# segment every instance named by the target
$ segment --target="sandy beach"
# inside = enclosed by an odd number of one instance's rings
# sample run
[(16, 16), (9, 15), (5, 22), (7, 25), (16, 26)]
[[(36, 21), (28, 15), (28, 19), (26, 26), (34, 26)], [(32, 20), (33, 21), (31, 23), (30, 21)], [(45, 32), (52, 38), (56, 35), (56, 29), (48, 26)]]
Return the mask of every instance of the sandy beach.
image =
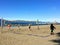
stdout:
[[(50, 30), (49, 26), (51, 25), (40, 25), (39, 27), (40, 29), (38, 31), (37, 26), (32, 26), (31, 28), (31, 32), (28, 28), (28, 26), (21, 26), (18, 28), (19, 27), (15, 27), (13, 28), (12, 26), (10, 30), (9, 31), (7, 27), (3, 27), (3, 28), (2, 30), (0, 26), (0, 45), (54, 45), (59, 43), (55, 43), (50, 40), (53, 40), (59, 38), (56, 34), (56, 33), (60, 32), (60, 25), (54, 25), (56, 28), (54, 32), (55, 34), (54, 35), (50, 35)], [(1, 33), (1, 31), (2, 31), (2, 32)]]

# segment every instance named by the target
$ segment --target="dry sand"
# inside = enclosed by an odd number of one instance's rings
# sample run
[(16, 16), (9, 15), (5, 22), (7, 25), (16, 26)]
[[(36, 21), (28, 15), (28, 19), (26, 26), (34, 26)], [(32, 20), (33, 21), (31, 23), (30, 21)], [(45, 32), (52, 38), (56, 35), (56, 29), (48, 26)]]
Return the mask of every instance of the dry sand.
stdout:
[[(55, 25), (56, 29), (54, 32), (55, 32), (55, 35), (50, 35), (50, 32), (49, 25), (42, 25), (44, 26), (39, 26), (40, 28), (38, 31), (37, 26), (32, 26), (31, 28), (31, 32), (28, 28), (28, 26), (21, 26), (20, 29), (17, 27), (12, 28), (14, 27), (12, 27), (9, 31), (7, 27), (5, 27), (4, 26), (3, 31), (0, 26), (0, 45), (53, 45), (58, 44), (51, 41), (49, 41), (57, 38), (56, 33), (60, 31), (60, 25)], [(2, 30), (2, 34), (1, 31), (1, 29)]]

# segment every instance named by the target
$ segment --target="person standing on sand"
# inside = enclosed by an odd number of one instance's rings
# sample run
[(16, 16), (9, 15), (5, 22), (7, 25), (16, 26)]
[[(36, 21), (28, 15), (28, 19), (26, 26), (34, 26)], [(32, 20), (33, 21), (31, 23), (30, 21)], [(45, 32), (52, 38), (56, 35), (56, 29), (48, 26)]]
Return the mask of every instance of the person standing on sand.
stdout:
[(8, 30), (12, 29), (11, 28), (11, 24), (8, 24)]
[(18, 25), (18, 29), (20, 30), (20, 25)]
[(50, 25), (51, 35), (55, 34), (54, 33), (54, 31), (53, 33), (54, 29), (56, 29), (53, 25), (53, 24)]

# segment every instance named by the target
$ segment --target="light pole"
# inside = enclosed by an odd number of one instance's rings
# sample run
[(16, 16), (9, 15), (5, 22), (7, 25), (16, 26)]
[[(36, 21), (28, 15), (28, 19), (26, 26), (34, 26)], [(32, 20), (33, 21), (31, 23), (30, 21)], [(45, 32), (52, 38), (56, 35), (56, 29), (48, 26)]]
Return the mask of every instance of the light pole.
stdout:
[(1, 33), (3, 29), (3, 18), (1, 18)]

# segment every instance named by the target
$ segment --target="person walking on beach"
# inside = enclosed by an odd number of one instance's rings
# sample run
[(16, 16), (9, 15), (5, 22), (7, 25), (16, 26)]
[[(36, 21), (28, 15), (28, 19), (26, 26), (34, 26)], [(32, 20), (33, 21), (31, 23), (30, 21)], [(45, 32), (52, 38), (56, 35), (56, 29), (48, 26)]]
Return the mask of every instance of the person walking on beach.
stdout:
[(31, 24), (29, 24), (29, 28), (31, 31)]
[(54, 29), (56, 29), (53, 25), (53, 24), (50, 25), (51, 35), (54, 35), (54, 31), (53, 33)]

